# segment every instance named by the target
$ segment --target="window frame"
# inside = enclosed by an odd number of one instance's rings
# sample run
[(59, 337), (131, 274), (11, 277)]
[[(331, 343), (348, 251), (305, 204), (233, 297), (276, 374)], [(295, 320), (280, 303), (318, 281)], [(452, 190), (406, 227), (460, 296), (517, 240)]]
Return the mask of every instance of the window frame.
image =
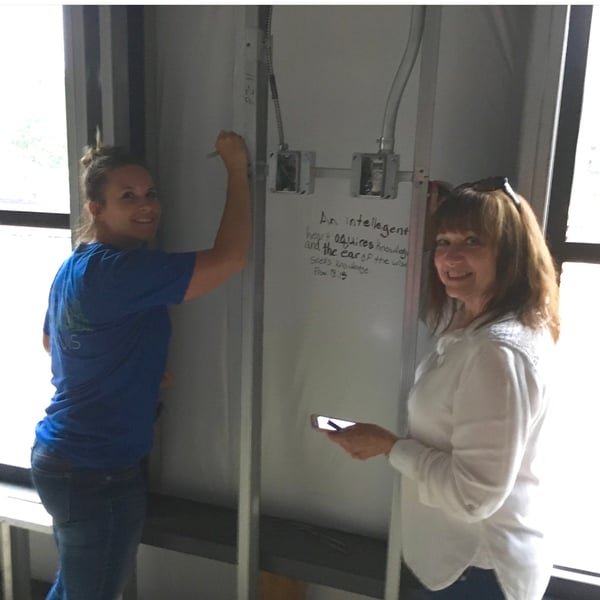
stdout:
[(593, 7), (589, 5), (571, 6), (570, 13), (566, 55), (556, 142), (556, 146), (546, 229), (546, 238), (559, 269), (564, 262), (577, 262), (600, 263), (600, 244), (571, 242), (566, 241), (567, 225), (576, 151), (581, 116), (591, 21)]
[[(145, 148), (144, 6), (65, 5), (63, 9), (63, 24), (65, 67), (65, 90), (67, 129), (67, 145), (69, 173), (70, 213), (54, 213), (0, 209), (0, 226), (11, 226), (71, 230), (72, 241), (79, 222), (81, 204), (78, 163), (84, 145), (95, 143), (97, 126), (101, 129), (105, 143), (126, 145), (143, 157)], [(0, 482), (32, 487), (30, 469), (0, 462)], [(112, 61), (113, 51), (126, 51), (127, 60)], [(115, 97), (127, 99), (117, 105), (111, 101)], [(106, 69), (107, 62), (112, 69)], [(103, 64), (101, 55), (106, 57)]]
[[(546, 239), (560, 273), (565, 262), (600, 264), (600, 244), (569, 242), (566, 239), (571, 190), (573, 182), (575, 159), (581, 118), (589, 41), (593, 7), (589, 5), (570, 6), (564, 71), (556, 138), (556, 144), (546, 227)], [(598, 597), (600, 590), (600, 574), (591, 573), (575, 568), (556, 565), (547, 592), (550, 596), (566, 600), (591, 600)]]
[[(72, 210), (68, 213), (52, 213), (41, 211), (25, 211), (6, 209), (0, 209), (0, 226), (8, 226), (29, 228), (34, 227), (44, 229), (51, 229), (72, 230)], [(0, 462), (0, 482), (12, 483), (29, 487), (33, 487), (30, 475), (30, 469)], [(69, 136), (68, 102), (67, 104), (67, 136)], [(65, 25), (65, 11), (63, 7), (63, 32)], [(68, 72), (66, 75), (66, 87), (68, 87)], [(41, 343), (41, 331), (40, 333), (40, 345)], [(65, 64), (67, 59), (65, 54)]]
[(53, 213), (30, 211), (19, 211), (0, 209), (0, 226), (35, 227), (57, 229), (71, 229), (70, 218), (70, 213)]

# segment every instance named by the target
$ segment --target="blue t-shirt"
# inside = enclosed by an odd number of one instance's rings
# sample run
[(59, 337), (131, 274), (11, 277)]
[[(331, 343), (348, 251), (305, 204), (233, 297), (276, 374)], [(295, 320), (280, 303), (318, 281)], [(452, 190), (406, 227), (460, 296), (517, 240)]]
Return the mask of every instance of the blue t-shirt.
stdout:
[(181, 303), (189, 284), (194, 266), (195, 253), (169, 253), (141, 248), (123, 250), (99, 243), (79, 245), (59, 269), (51, 287), (44, 331), (50, 337), (53, 383), (56, 390), (44, 418), (36, 427), (36, 436), (39, 442), (65, 461), (78, 466), (95, 468), (124, 466), (142, 459), (150, 451), (160, 383), (165, 370), (171, 329), (167, 305)]

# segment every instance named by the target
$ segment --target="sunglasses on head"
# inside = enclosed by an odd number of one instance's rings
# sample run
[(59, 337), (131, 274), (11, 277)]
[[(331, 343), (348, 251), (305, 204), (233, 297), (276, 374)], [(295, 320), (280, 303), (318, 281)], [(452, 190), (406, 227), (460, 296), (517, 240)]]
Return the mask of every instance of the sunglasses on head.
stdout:
[(471, 183), (461, 185), (457, 189), (462, 189), (469, 188), (478, 192), (484, 192), (503, 191), (511, 200), (517, 209), (520, 207), (520, 201), (510, 184), (507, 177), (503, 176), (496, 176), (487, 178)]

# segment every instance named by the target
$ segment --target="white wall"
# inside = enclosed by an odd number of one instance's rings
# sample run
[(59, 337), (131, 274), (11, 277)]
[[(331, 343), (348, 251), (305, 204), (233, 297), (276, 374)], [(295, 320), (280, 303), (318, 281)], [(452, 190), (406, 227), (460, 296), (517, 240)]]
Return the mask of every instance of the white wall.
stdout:
[[(401, 184), (397, 200), (351, 198), (349, 179), (317, 179), (313, 195), (268, 194), (267, 219), (264, 344), (263, 505), (266, 512), (386, 537), (392, 479), (382, 458), (367, 464), (349, 460), (338, 448), (308, 426), (309, 413), (315, 412), (368, 421), (396, 424), (399, 377), (399, 342), (406, 252), (411, 184)], [(409, 34), (410, 6), (302, 7), (275, 7), (273, 18), (274, 62), (288, 145), (293, 149), (315, 151), (317, 167), (350, 168), (353, 152), (376, 152), (386, 100)], [(418, 68), (407, 84), (398, 119), (396, 151), (400, 156), (400, 170), (413, 170)], [(346, 223), (361, 217), (404, 229), (385, 237), (375, 229)], [(341, 235), (374, 243), (372, 251), (350, 244), (348, 251), (361, 251), (359, 258), (343, 257), (344, 245), (336, 241)], [(269, 150), (277, 150), (277, 139), (271, 110)], [(322, 237), (315, 248), (306, 248), (309, 234)], [(338, 255), (327, 256), (326, 244)], [(378, 244), (400, 252), (380, 250)]]

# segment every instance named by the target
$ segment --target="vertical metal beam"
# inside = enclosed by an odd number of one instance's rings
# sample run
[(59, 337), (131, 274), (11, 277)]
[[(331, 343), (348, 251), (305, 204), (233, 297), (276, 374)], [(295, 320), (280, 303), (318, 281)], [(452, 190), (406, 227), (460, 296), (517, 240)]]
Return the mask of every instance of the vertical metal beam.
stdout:
[(262, 59), (265, 18), (265, 7), (247, 6), (240, 9), (240, 17), (237, 26), (237, 49), (234, 76), (235, 95), (234, 128), (243, 134), (250, 154), (250, 171), (253, 208), (253, 243), (249, 264), (242, 277), (242, 323), (240, 467), (238, 514), (238, 545), (237, 600), (255, 600), (258, 596), (261, 451), (262, 389), (262, 364), (265, 231), (265, 208), (266, 192), (265, 173), (267, 117), (267, 83), (265, 66)]
[(104, 142), (111, 145), (119, 145), (130, 148), (129, 77), (128, 71), (129, 61), (127, 30), (127, 6), (102, 5), (98, 7), (99, 19), (100, 83), (102, 114), (102, 133)]
[(87, 97), (85, 38), (84, 13), (84, 6), (63, 6), (65, 72), (65, 82), (69, 179), (71, 226), (73, 231), (80, 219), (81, 202), (79, 180), (79, 159), (83, 148), (88, 142), (88, 123), (90, 119)]
[(142, 33), (144, 37), (143, 64), (148, 66), (144, 73), (144, 86), (142, 92), (144, 96), (144, 138), (143, 142), (145, 149), (144, 155), (151, 172), (158, 173), (158, 135), (157, 124), (159, 120), (159, 114), (157, 100), (157, 93), (158, 87), (156, 66), (158, 62), (157, 15), (158, 5), (143, 5), (143, 26)]
[(143, 140), (131, 140), (131, 102), (143, 96), (143, 90), (132, 90), (129, 79), (131, 54), (129, 44), (129, 14), (127, 6), (63, 6), (63, 15), (65, 46), (65, 77), (68, 149), (70, 171), (71, 225), (76, 226), (79, 221), (81, 205), (79, 182), (79, 160), (84, 146), (94, 142), (97, 126), (101, 129), (103, 142), (131, 147), (133, 141), (143, 148)]
[(12, 526), (6, 522), (0, 522), (2, 577), (2, 591), (4, 600), (15, 600), (31, 598), (31, 586), (29, 540), (29, 531)]
[(2, 569), (1, 573), (2, 583), (2, 598), (5, 600), (14, 600), (13, 585), (12, 560), (12, 551), (10, 535), (10, 527), (8, 523), (4, 522), (0, 522), (0, 564)]
[[(406, 405), (409, 392), (413, 384), (416, 365), (416, 359), (424, 230), (427, 204), (427, 185), (429, 180), (438, 60), (441, 17), (441, 6), (427, 6), (421, 52), (420, 77), (414, 161), (414, 175), (409, 230), (409, 257), (406, 276), (402, 331), (402, 358), (399, 401), (399, 417), (398, 432), (406, 431), (407, 422)], [(397, 474), (394, 481), (388, 539), (388, 546), (384, 600), (399, 600), (400, 572), (402, 552), (400, 517), (401, 476)]]
[(546, 238), (550, 245), (551, 251), (560, 268), (567, 255), (566, 247), (569, 207), (573, 181), (575, 161), (580, 128), (580, 123), (586, 77), (589, 40), (592, 16), (595, 7), (588, 5), (569, 6), (568, 30), (566, 54), (564, 58), (563, 75), (564, 79), (560, 101), (559, 117), (556, 135), (556, 143), (546, 230)]

